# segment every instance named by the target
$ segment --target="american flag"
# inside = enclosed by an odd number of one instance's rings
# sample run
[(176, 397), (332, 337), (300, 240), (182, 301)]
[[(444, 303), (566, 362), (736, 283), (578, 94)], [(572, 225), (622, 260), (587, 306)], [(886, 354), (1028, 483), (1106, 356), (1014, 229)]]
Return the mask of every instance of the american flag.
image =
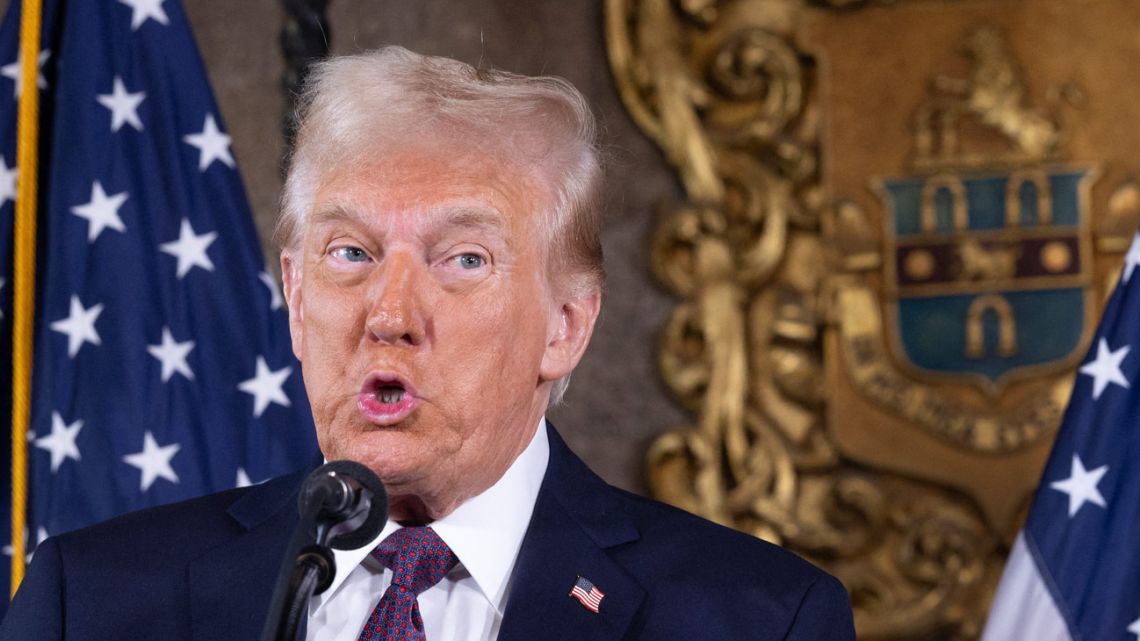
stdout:
[(1140, 233), (1126, 255), (1120, 281), (1110, 299), (1087, 358), (1079, 370), (1072, 397), (1025, 526), (1015, 543), (983, 636), (983, 641), (1137, 641), (1140, 637), (1140, 348)]
[(587, 579), (579, 576), (569, 594), (580, 602), (588, 609), (594, 613), (598, 613), (600, 604), (605, 594)]
[[(45, 0), (39, 78), (21, 80), (17, 61), (20, 1), (14, 0), (0, 29), (0, 329), (0, 424), (10, 427), (13, 202), (15, 195), (16, 96), (22, 91), (41, 90), (39, 224), (32, 415), (29, 438), (29, 512), (27, 537), (29, 550), (41, 539), (132, 510), (259, 481), (305, 464), (317, 453), (299, 367), (292, 355), (281, 293), (265, 265), (230, 145), (179, 0)], [(8, 535), (9, 480), (3, 475), (1, 536)], [(7, 435), (1, 437), (3, 457), (9, 456)]]

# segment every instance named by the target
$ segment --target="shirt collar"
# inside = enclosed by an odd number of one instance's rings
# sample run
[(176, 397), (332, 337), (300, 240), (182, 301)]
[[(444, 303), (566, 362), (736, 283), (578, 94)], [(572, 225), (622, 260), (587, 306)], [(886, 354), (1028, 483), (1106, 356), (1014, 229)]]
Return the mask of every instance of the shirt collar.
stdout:
[[(529, 523), (549, 459), (549, 442), (544, 417), (539, 422), (530, 443), (497, 482), (482, 493), (466, 501), (450, 514), (430, 525), (456, 555), (463, 568), (470, 574), (489, 603), (502, 615), (508, 594), (509, 581)], [(332, 583), (325, 592), (314, 599), (318, 610), (338, 590), (348, 576), (381, 541), (402, 526), (389, 520), (376, 539), (356, 550), (333, 550), (337, 569)]]

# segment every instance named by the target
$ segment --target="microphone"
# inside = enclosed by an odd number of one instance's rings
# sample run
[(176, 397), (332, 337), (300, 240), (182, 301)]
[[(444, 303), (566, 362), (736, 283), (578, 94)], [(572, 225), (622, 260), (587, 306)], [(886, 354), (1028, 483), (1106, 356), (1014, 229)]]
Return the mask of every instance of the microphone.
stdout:
[(316, 544), (343, 550), (360, 548), (379, 535), (387, 518), (388, 505), (386, 492), (377, 475), (359, 462), (340, 460), (325, 464), (313, 471), (302, 484), (299, 497), (299, 509), (303, 521), (311, 518), (315, 528)]
[(261, 639), (265, 641), (295, 641), (312, 596), (323, 592), (329, 587), (336, 571), (335, 558), (330, 548), (349, 550), (362, 547), (378, 536), (382, 530), (388, 515), (387, 494), (378, 477), (366, 467), (353, 461), (341, 460), (328, 463), (314, 470), (302, 483), (298, 500), (300, 517), (279, 575)]

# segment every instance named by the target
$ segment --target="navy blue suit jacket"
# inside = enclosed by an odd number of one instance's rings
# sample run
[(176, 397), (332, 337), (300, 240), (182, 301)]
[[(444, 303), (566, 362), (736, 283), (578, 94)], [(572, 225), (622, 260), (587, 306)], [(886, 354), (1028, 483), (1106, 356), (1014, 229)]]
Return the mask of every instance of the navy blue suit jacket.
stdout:
[[(499, 641), (692, 641), (842, 641), (855, 640), (846, 590), (832, 577), (778, 547), (607, 485), (579, 460), (551, 428), (549, 465), (520, 554), (516, 573), (499, 637)], [(299, 473), (255, 486), (139, 512), (43, 541), (0, 629), (0, 641), (79, 641), (134, 640), (257, 641), (281, 561), (295, 523), (297, 489), (304, 475)], [(567, 595), (579, 575), (590, 579), (605, 595), (597, 615)]]

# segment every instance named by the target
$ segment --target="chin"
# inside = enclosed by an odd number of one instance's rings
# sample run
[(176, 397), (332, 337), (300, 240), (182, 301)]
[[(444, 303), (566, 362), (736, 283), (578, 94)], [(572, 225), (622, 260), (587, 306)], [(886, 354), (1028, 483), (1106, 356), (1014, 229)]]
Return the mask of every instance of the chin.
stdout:
[(351, 459), (364, 465), (377, 474), (385, 487), (390, 489), (414, 485), (418, 480), (431, 475), (425, 468), (424, 462), (411, 457), (395, 455), (391, 450), (383, 453), (375, 453), (363, 452), (356, 456), (350, 456)]
[(448, 458), (447, 449), (432, 448), (433, 443), (406, 424), (398, 427), (380, 427), (366, 423), (352, 426), (352, 430), (327, 433), (321, 441), (321, 448), (328, 460), (348, 459), (359, 463), (374, 471), (388, 490), (402, 488), (420, 487), (425, 479), (432, 479), (446, 472), (437, 462)]

